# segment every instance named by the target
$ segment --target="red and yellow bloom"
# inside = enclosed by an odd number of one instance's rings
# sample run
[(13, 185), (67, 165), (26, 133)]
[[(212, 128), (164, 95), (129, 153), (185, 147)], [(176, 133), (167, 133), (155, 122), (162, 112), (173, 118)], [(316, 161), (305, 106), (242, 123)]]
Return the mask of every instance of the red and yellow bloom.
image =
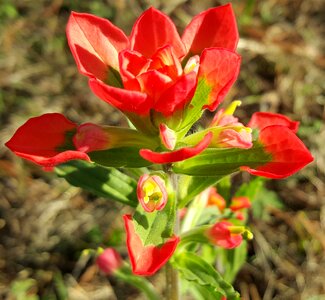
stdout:
[(168, 194), (166, 188), (165, 182), (161, 177), (157, 175), (153, 175), (145, 174), (140, 177), (137, 186), (137, 195), (138, 199), (144, 210), (148, 212), (152, 212), (156, 210), (162, 210), (165, 206), (167, 202), (168, 198)]
[(225, 221), (220, 221), (213, 225), (206, 233), (210, 241), (217, 246), (228, 249), (232, 249), (238, 247), (241, 243), (243, 239), (241, 232), (237, 232), (237, 228), (239, 228), (239, 226), (233, 226), (233, 224), (229, 222)]

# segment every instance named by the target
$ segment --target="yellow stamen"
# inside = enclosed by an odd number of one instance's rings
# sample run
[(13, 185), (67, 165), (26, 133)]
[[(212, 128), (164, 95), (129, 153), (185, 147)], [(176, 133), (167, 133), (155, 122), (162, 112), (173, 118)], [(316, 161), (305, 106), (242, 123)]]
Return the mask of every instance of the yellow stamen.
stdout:
[(143, 188), (145, 195), (143, 199), (146, 204), (150, 202), (150, 201), (159, 202), (162, 198), (163, 195), (159, 189), (158, 185), (154, 182), (150, 180), (147, 180), (144, 185)]
[(241, 105), (242, 102), (240, 100), (236, 100), (234, 101), (225, 109), (224, 114), (227, 115), (233, 115), (237, 107)]

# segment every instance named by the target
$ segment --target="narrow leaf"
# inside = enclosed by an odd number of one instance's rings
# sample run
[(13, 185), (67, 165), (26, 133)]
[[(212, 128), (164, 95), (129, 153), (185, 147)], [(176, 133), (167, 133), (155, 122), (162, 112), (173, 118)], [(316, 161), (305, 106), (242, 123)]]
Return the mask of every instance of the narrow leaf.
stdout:
[(189, 252), (182, 252), (174, 257), (172, 264), (179, 270), (184, 278), (189, 281), (192, 281), (197, 284), (211, 288), (215, 291), (221, 293), (226, 296), (228, 300), (240, 299), (239, 293), (235, 291), (231, 284), (225, 281), (219, 273), (208, 263), (203, 259), (197, 255), (193, 253)]
[(136, 207), (138, 203), (136, 195), (136, 188), (137, 184), (135, 180), (127, 175), (113, 168), (107, 168), (92, 163), (76, 160), (57, 166), (55, 170), (58, 176), (66, 179), (71, 184), (75, 186), (80, 187), (98, 196), (114, 200), (133, 207)]
[(233, 282), (236, 277), (237, 274), (246, 261), (247, 255), (247, 245), (246, 241), (243, 241), (240, 246), (239, 246), (234, 249), (221, 249), (219, 250), (223, 253), (220, 256), (222, 260), (222, 265), (224, 266), (225, 270), (224, 274), (223, 275), (225, 280), (229, 282)]
[(174, 172), (188, 175), (199, 176), (212, 176), (216, 177), (218, 176), (222, 177), (238, 171), (241, 166), (257, 167), (265, 164), (271, 160), (271, 156), (263, 151), (263, 146), (256, 142), (253, 147), (249, 149), (240, 149), (236, 148), (226, 149), (221, 149), (213, 148), (207, 149), (199, 155), (195, 157), (182, 162), (174, 163), (173, 168)]
[(122, 168), (120, 167), (132, 168), (136, 168), (145, 167), (151, 165), (151, 163), (144, 159), (139, 155), (139, 148), (131, 147), (123, 147), (119, 148), (115, 148), (103, 151), (97, 151), (89, 153), (91, 160), (95, 162), (104, 166), (111, 167)]

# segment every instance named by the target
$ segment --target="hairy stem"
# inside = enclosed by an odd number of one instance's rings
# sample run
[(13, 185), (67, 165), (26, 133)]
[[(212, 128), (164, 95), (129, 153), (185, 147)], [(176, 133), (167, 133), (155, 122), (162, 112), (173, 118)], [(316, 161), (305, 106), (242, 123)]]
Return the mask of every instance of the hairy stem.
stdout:
[[(166, 266), (166, 299), (169, 300), (178, 300), (180, 299), (180, 295), (179, 278), (178, 271), (168, 262)], [(178, 176), (170, 171), (167, 171), (169, 178), (173, 188), (176, 213), (175, 218), (174, 234), (178, 236), (180, 228), (179, 222), (180, 224), (179, 216), (177, 212), (178, 184)]]

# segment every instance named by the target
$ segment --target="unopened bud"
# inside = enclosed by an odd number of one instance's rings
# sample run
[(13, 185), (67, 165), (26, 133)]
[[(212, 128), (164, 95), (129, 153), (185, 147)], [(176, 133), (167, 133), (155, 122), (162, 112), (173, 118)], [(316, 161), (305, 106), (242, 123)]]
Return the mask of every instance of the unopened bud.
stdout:
[(161, 123), (159, 127), (160, 133), (160, 138), (162, 143), (167, 149), (172, 150), (175, 148), (177, 139), (175, 131), (174, 131), (166, 126), (168, 125), (162, 124)]
[(112, 274), (122, 266), (122, 259), (119, 254), (115, 249), (111, 248), (107, 248), (97, 257), (96, 262), (97, 265), (102, 272), (108, 275)]
[(243, 232), (241, 226), (233, 226), (232, 223), (226, 221), (222, 221), (215, 224), (208, 230), (207, 235), (211, 242), (216, 245), (220, 247), (228, 249), (232, 249), (238, 247), (241, 243), (243, 239), (242, 235), (240, 234)]

